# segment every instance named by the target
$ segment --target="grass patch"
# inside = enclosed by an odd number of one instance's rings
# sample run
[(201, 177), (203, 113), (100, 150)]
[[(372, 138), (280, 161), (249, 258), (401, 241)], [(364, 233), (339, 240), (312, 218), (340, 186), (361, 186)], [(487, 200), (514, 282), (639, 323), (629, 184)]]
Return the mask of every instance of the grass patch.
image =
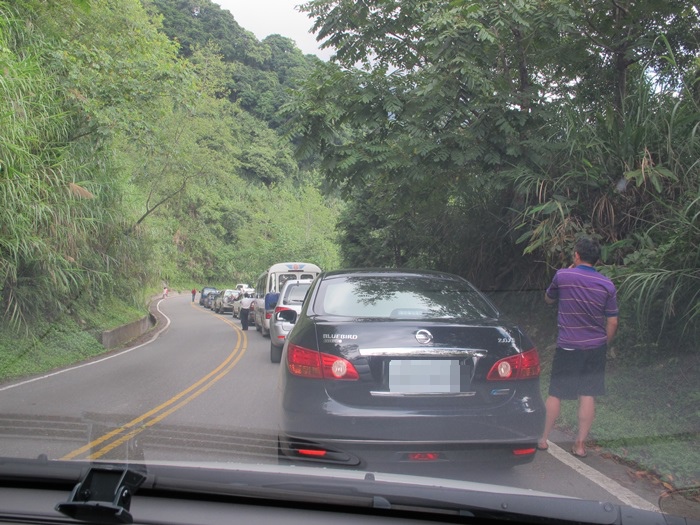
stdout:
[[(659, 363), (640, 364), (624, 358), (609, 360), (607, 379), (607, 395), (600, 398), (597, 404), (597, 416), (591, 436), (595, 443), (620, 458), (657, 474), (663, 479), (681, 487), (700, 484), (700, 446), (699, 387), (682, 374), (692, 365), (697, 371), (698, 365), (696, 356), (688, 356), (681, 361), (665, 355)], [(575, 413), (566, 419), (571, 428), (576, 424)]]
[(147, 314), (146, 309), (139, 309), (116, 300), (109, 300), (98, 308), (74, 305), (72, 316), (63, 316), (54, 322), (38, 321), (27, 330), (23, 329), (19, 330), (9, 326), (0, 326), (0, 382), (43, 373), (70, 365), (107, 352), (98, 339), (103, 331), (137, 320)]
[(4, 380), (42, 373), (74, 363), (106, 351), (93, 335), (80, 329), (78, 325), (70, 318), (66, 318), (57, 323), (38, 323), (31, 328), (31, 334), (27, 336), (24, 332), (19, 333), (13, 329), (7, 328), (0, 329), (0, 380)]
[(78, 305), (74, 308), (73, 317), (83, 331), (87, 331), (97, 338), (103, 331), (115, 328), (139, 319), (148, 314), (147, 308), (138, 308), (132, 305), (116, 299), (110, 299), (103, 302), (98, 309), (91, 306)]
[[(596, 418), (589, 438), (590, 444), (630, 465), (653, 474), (665, 483), (678, 487), (686, 487), (700, 484), (700, 383), (697, 379), (700, 372), (700, 358), (697, 351), (670, 348), (639, 342), (630, 324), (621, 319), (621, 328), (609, 354), (606, 378), (607, 395), (597, 399)], [(538, 347), (542, 363), (541, 388), (546, 399), (556, 338), (556, 308), (546, 306), (543, 299), (544, 291), (492, 296), (492, 299), (506, 315), (521, 325)], [(558, 426), (560, 430), (573, 433), (577, 426), (577, 402), (564, 400)]]

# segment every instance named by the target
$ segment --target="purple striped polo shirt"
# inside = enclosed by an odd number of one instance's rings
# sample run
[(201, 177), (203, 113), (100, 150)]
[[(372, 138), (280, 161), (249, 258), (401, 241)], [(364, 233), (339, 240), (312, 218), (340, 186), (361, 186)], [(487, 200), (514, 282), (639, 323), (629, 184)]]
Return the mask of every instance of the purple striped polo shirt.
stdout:
[(606, 322), (608, 317), (618, 317), (616, 289), (611, 280), (598, 272), (594, 267), (580, 265), (574, 268), (561, 269), (557, 271), (546, 293), (552, 299), (558, 299), (558, 333), (557, 346), (572, 349), (588, 349), (600, 347), (607, 343)]

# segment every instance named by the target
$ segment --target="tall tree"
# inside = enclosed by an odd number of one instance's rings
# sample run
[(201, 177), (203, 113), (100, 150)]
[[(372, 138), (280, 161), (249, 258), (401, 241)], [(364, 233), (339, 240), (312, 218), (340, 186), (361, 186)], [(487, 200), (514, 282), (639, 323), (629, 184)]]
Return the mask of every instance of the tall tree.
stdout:
[[(364, 185), (395, 188), (385, 209), (408, 209), (415, 194), (401, 189), (432, 181), (451, 196), (445, 202), (469, 201), (501, 227), (498, 239), (485, 238), (464, 248), (470, 253), (488, 251), (495, 242), (504, 258), (494, 257), (495, 282), (502, 282), (504, 271), (515, 285), (547, 282), (547, 273), (563, 264), (577, 235), (585, 233), (599, 237), (606, 246), (606, 261), (620, 263), (644, 249), (642, 240), (659, 220), (680, 224), (692, 215), (698, 183), (696, 124), (697, 62), (700, 14), (691, 1), (527, 0), (518, 2), (429, 0), (360, 2), (347, 0), (312, 0), (304, 5), (325, 44), (336, 49), (336, 63), (320, 67), (290, 107), (296, 113), (301, 152), (320, 151), (328, 178), (349, 193)], [(406, 251), (427, 254), (430, 245), (416, 236)], [(682, 298), (697, 297), (697, 288), (674, 280), (673, 289), (690, 291)], [(445, 228), (457, 233), (462, 224), (447, 214)], [(346, 230), (346, 239), (373, 236), (372, 222), (362, 235)], [(532, 280), (533, 260), (544, 261)], [(518, 250), (520, 265), (506, 259)], [(484, 197), (482, 203), (470, 197), (476, 191)], [(678, 257), (676, 264), (683, 266), (690, 261)], [(435, 223), (415, 220), (424, 227)], [(382, 231), (393, 227), (384, 220)], [(361, 228), (358, 220), (345, 222)]]

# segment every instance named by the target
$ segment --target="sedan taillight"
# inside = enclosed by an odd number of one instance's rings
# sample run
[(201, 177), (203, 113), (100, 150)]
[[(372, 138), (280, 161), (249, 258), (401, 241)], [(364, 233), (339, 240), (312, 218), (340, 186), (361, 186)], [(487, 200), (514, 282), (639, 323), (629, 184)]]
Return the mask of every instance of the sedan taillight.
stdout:
[(506, 380), (529, 379), (539, 377), (540, 373), (540, 363), (537, 349), (533, 348), (531, 350), (499, 360), (492, 367), (487, 376), (487, 380)]
[(301, 377), (322, 379), (343, 380), (356, 380), (360, 378), (353, 364), (344, 358), (304, 348), (294, 344), (290, 344), (287, 351), (287, 364), (289, 371), (293, 374)]

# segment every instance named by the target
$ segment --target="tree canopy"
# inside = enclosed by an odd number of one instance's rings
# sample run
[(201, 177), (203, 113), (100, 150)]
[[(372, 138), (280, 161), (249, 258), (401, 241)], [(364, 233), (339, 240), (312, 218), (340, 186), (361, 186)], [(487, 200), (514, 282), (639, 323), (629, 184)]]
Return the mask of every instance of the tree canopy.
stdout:
[(99, 305), (106, 297), (115, 296), (141, 303), (146, 290), (163, 282), (231, 283), (252, 279), (280, 257), (293, 257), (334, 267), (339, 264), (333, 228), (339, 203), (320, 196), (318, 175), (311, 164), (299, 167), (289, 141), (276, 130), (284, 119), (278, 111), (292, 89), (317, 60), (302, 55), (291, 40), (274, 36), (261, 43), (236, 23), (231, 14), (210, 2), (200, 2), (202, 10), (194, 17), (190, 2), (164, 2), (108, 0), (45, 2), (38, 0), (0, 1), (0, 170), (1, 225), (0, 264), (4, 321), (19, 325), (69, 312), (77, 302)]
[[(628, 304), (643, 304), (644, 324), (658, 334), (664, 324), (674, 334), (697, 331), (700, 312), (698, 212), (700, 180), (698, 125), (700, 119), (698, 91), (700, 14), (691, 1), (527, 0), (515, 2), (425, 0), (360, 2), (349, 0), (311, 0), (302, 8), (316, 20), (315, 27), (326, 46), (336, 49), (336, 62), (319, 66), (288, 107), (295, 118), (300, 154), (319, 153), (328, 178), (350, 198), (341, 220), (343, 254), (352, 263), (361, 264), (368, 249), (374, 262), (402, 265), (428, 265), (466, 275), (485, 289), (544, 287), (552, 271), (567, 263), (576, 236), (587, 234), (600, 239), (605, 248), (606, 271), (617, 278)], [(662, 319), (649, 314), (659, 308), (666, 314)]]
[(688, 341), (700, 327), (700, 177), (698, 127), (700, 120), (700, 14), (691, 0), (522, 0), (505, 2), (465, 0), (312, 0), (303, 5), (323, 43), (336, 51), (329, 63), (301, 53), (290, 39), (274, 34), (260, 42), (213, 2), (181, 0), (0, 0), (0, 270), (4, 321), (19, 324), (69, 311), (76, 301), (97, 305), (109, 295), (140, 301), (143, 290), (167, 282), (227, 283), (251, 280), (268, 265), (283, 259), (305, 259), (330, 269), (339, 266), (420, 266), (459, 273), (486, 289), (541, 289), (555, 269), (566, 263), (576, 237), (586, 234), (602, 240), (604, 271), (617, 280), (625, 304), (639, 315), (640, 327), (655, 338), (674, 333)]

